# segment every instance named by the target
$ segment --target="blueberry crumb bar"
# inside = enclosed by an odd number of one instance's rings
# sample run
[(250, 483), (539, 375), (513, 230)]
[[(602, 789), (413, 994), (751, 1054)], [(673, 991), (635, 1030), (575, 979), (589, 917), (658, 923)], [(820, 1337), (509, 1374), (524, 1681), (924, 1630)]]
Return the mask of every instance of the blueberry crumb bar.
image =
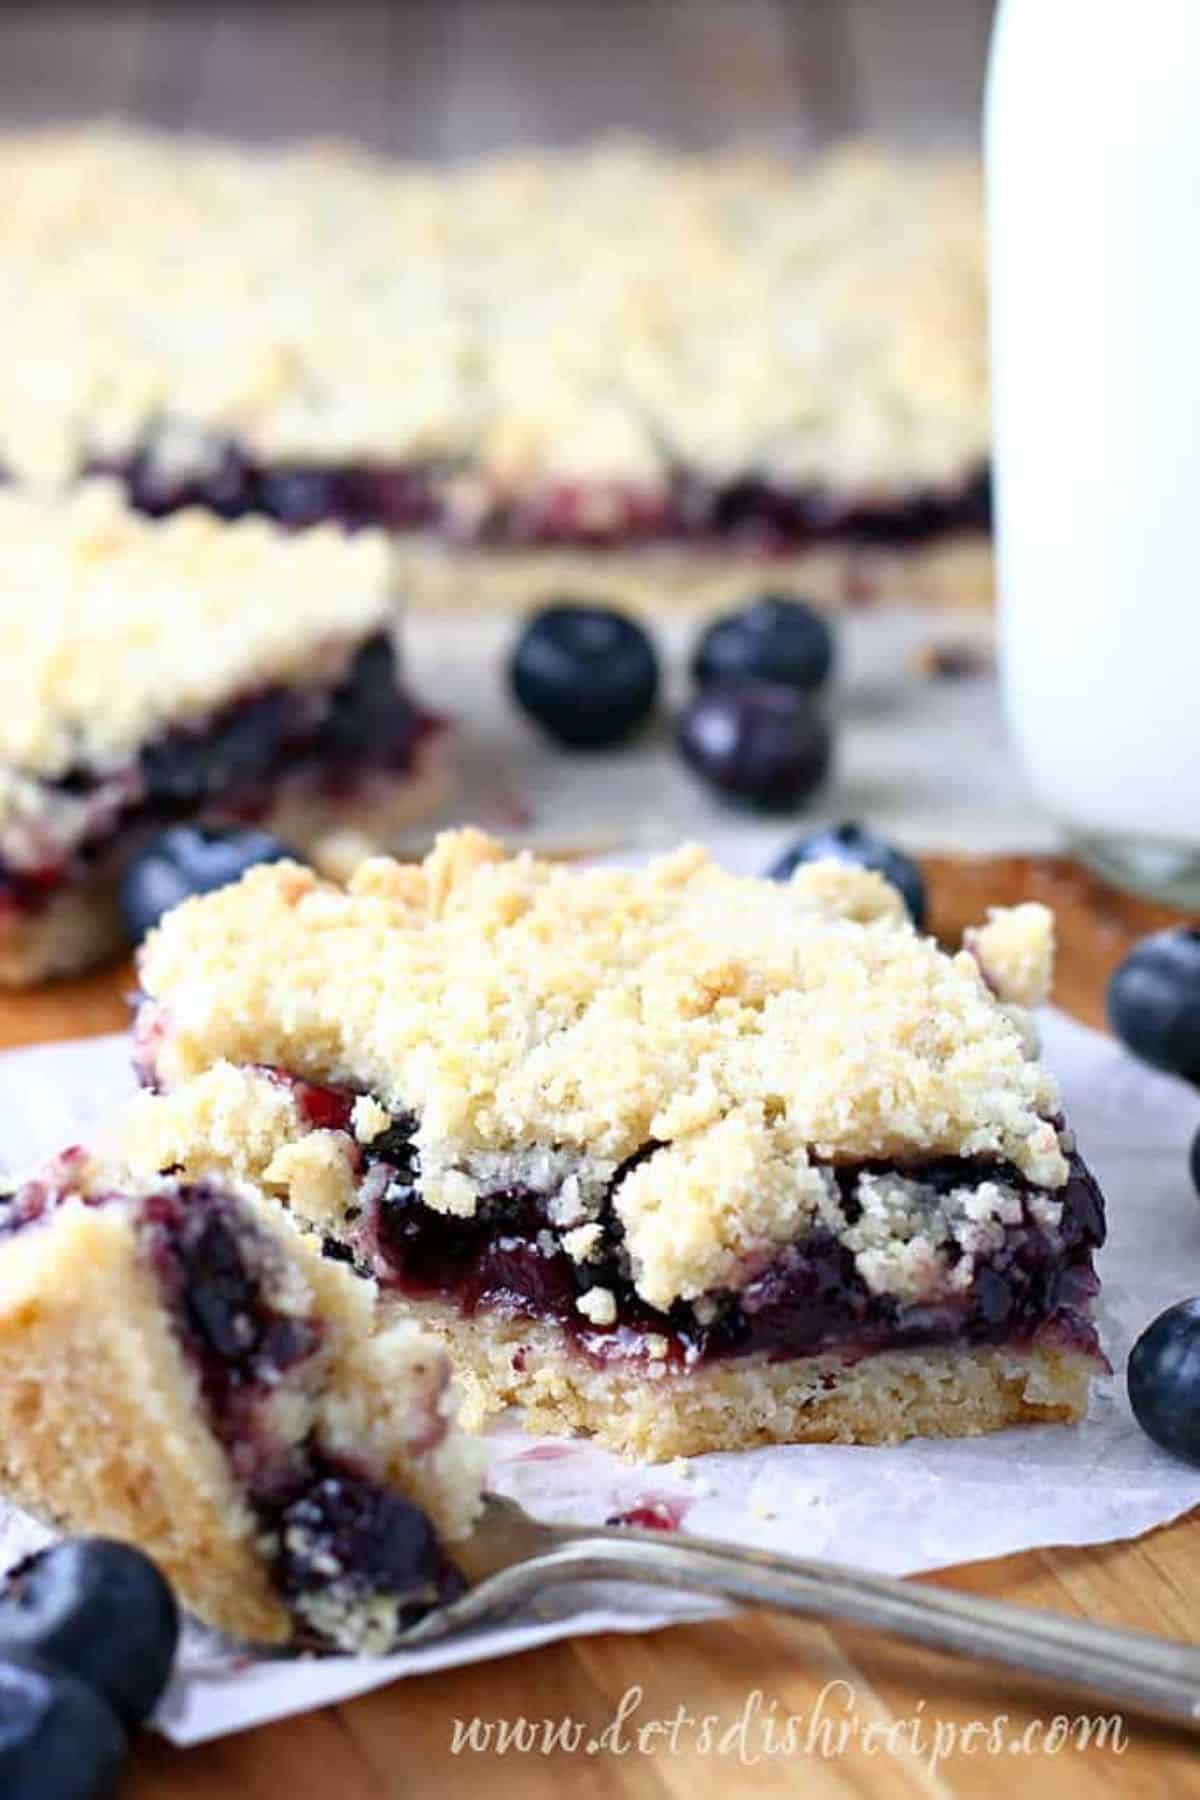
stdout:
[(468, 1533), (481, 1491), (478, 1445), (455, 1431), (447, 1359), (436, 1342), (393, 1314), (381, 1321), (371, 1285), (329, 1260), (281, 1211), (237, 1184), (156, 1179), (133, 1187), (75, 1148), (0, 1199), (0, 1484), (6, 1496), (56, 1525), (133, 1541), (156, 1560), (190, 1610), (209, 1624), (249, 1641), (365, 1651), (387, 1650), (403, 1625), (461, 1589), (446, 1543)]
[(131, 511), (114, 483), (96, 480), (65, 494), (0, 488), (0, 983), (16, 985), (78, 970), (110, 953), (122, 940), (115, 893), (122, 869), (146, 838), (163, 825), (185, 820), (263, 824), (299, 854), (317, 857), (349, 832), (380, 848), (434, 801), (438, 783), (438, 731), (406, 692), (398, 669), (396, 608), (387, 550), (378, 533), (348, 537), (332, 525), (294, 534), (260, 518), (230, 524), (196, 509), (156, 522)]
[(155, 516), (199, 503), (228, 518), (258, 511), (292, 526), (331, 520), (388, 529), (413, 603), (516, 602), (597, 587), (625, 605), (724, 605), (765, 561), (774, 579), (834, 602), (894, 596), (979, 602), (989, 586), (984, 254), (978, 168), (969, 157), (905, 156), (857, 143), (797, 163), (734, 149), (699, 157), (617, 140), (562, 153), (524, 151), (438, 169), (383, 161), (330, 143), (265, 149), (91, 127), (0, 138), (0, 291), (6, 299), (7, 353), (0, 371), (0, 467), (21, 478), (109, 471)]
[(875, 873), (831, 863), (803, 864), (788, 883), (733, 878), (689, 848), (634, 871), (569, 869), (518, 856), (471, 830), (444, 836), (420, 868), (374, 859), (342, 889), (290, 864), (254, 870), (237, 886), (177, 908), (142, 950), (137, 1062), (148, 1089), (131, 1111), (123, 1150), (139, 1168), (182, 1167), (193, 1178), (251, 1179), (446, 1340), (476, 1418), (519, 1402), (532, 1429), (582, 1431), (625, 1453), (652, 1459), (778, 1441), (877, 1441), (983, 1432), (1015, 1421), (1078, 1419), (1103, 1359), (1090, 1315), (1104, 1204), (1063, 1120), (1055, 1082), (1038, 1061), (1030, 1011), (1049, 986), (1054, 926), (1043, 906), (997, 909), (955, 956), (912, 929), (898, 895)]

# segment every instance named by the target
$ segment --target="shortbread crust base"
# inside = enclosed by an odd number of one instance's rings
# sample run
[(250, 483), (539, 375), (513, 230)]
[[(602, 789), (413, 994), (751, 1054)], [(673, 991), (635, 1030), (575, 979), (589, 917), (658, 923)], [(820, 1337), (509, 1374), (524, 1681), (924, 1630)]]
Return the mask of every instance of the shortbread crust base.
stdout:
[(653, 1375), (629, 1361), (601, 1367), (573, 1350), (555, 1324), (499, 1315), (465, 1317), (442, 1303), (412, 1304), (411, 1317), (445, 1341), (463, 1397), (462, 1423), (477, 1430), (490, 1414), (514, 1405), (522, 1409), (524, 1428), (533, 1433), (581, 1434), (634, 1461), (656, 1462), (710, 1452), (786, 1443), (889, 1444), (913, 1437), (976, 1437), (1017, 1423), (1078, 1421), (1086, 1412), (1090, 1379), (1101, 1371), (1092, 1357), (1065, 1349), (937, 1346), (881, 1352), (848, 1362), (835, 1352), (778, 1362), (759, 1356), (725, 1360), (686, 1373)]
[[(135, 1543), (154, 1558), (189, 1609), (232, 1635), (263, 1643), (286, 1642), (292, 1625), (253, 1546), (253, 1521), (231, 1478), (223, 1452), (201, 1417), (196, 1380), (175, 1341), (150, 1271), (129, 1257), (127, 1237), (100, 1211), (80, 1210), (63, 1231), (29, 1230), (25, 1240), (7, 1247), (0, 1276), (0, 1480), (5, 1496), (47, 1522)], [(47, 1279), (43, 1263), (53, 1256), (53, 1280)]]
[[(344, 881), (364, 857), (394, 848), (402, 833), (437, 809), (451, 784), (441, 733), (424, 746), (413, 769), (397, 775), (373, 775), (353, 801), (297, 792), (289, 793), (256, 824), (309, 860), (322, 876)], [(22, 987), (81, 972), (119, 953), (128, 944), (117, 901), (119, 875), (110, 865), (99, 868), (88, 882), (64, 884), (37, 912), (0, 909), (0, 987)], [(203, 813), (205, 823), (221, 818), (219, 805)], [(131, 851), (125, 846), (119, 859), (123, 865)]]
[(116, 955), (125, 941), (116, 902), (116, 881), (97, 877), (85, 884), (68, 884), (55, 893), (34, 913), (7, 907), (0, 913), (0, 987), (20, 988), (83, 971)]
[[(138, 1545), (161, 1567), (186, 1607), (211, 1626), (253, 1643), (285, 1643), (295, 1635), (294, 1620), (275, 1592), (253, 1514), (205, 1417), (197, 1375), (179, 1345), (154, 1275), (133, 1244), (127, 1220), (118, 1211), (72, 1203), (49, 1222), (29, 1227), (6, 1246), (0, 1264), (0, 1488), (6, 1497), (52, 1525), (119, 1538)], [(328, 1357), (322, 1381), (324, 1427), (331, 1450), (365, 1462), (375, 1476), (422, 1508), (445, 1541), (464, 1538), (477, 1515), (483, 1454), (478, 1441), (452, 1428), (431, 1445), (408, 1439), (412, 1398), (428, 1386), (429, 1337), (377, 1329), (371, 1290), (265, 1206), (259, 1227), (279, 1238), (326, 1334)]]
[(763, 590), (789, 590), (831, 607), (905, 602), (977, 610), (990, 608), (993, 596), (992, 541), (982, 532), (950, 534), (927, 544), (904, 548), (829, 544), (810, 546), (796, 552), (762, 556), (720, 548), (665, 545), (612, 550), (549, 546), (526, 550), (448, 546), (414, 535), (394, 539), (394, 568), (405, 606), (440, 611), (480, 606), (522, 611), (561, 596), (593, 598), (649, 615), (666, 606), (709, 612), (739, 605)]

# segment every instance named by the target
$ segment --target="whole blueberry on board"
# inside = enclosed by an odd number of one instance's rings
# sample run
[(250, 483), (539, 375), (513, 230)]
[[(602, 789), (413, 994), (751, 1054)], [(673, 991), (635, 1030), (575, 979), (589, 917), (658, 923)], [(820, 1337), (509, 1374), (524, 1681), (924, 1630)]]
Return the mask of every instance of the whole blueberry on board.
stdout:
[(1200, 1083), (1200, 926), (1181, 926), (1155, 933), (1135, 945), (1111, 977), (1107, 994), (1108, 1017), (1114, 1031), (1130, 1049), (1152, 1065)]
[(699, 684), (750, 677), (780, 682), (807, 691), (817, 691), (828, 681), (834, 665), (835, 651), (831, 629), (822, 615), (807, 603), (787, 595), (766, 595), (743, 609), (723, 616), (709, 626), (698, 643), (692, 662), (692, 674)]
[(621, 743), (650, 715), (656, 701), (660, 679), (658, 658), (650, 637), (639, 623), (621, 612), (601, 606), (562, 602), (542, 608), (524, 627), (510, 661), (510, 682), (519, 705), (561, 744), (577, 749), (602, 749)]
[(903, 852), (858, 823), (845, 822), (800, 840), (788, 848), (768, 871), (771, 878), (786, 881), (801, 863), (830, 859), (877, 871), (901, 893), (916, 928), (923, 928), (927, 910), (927, 895), (924, 879), (916, 863)]
[(193, 895), (211, 892), (239, 879), (251, 866), (286, 858), (295, 854), (267, 832), (251, 828), (179, 825), (156, 835), (126, 867), (119, 887), (119, 904), (127, 931), (133, 942), (140, 942), (168, 910)]
[(0, 1586), (0, 1660), (15, 1652), (35, 1654), (94, 1688), (128, 1728), (138, 1724), (153, 1710), (169, 1679), (179, 1634), (179, 1611), (173, 1593), (154, 1563), (140, 1551), (121, 1542), (96, 1537), (64, 1540), (16, 1564)]
[(1141, 1335), (1130, 1354), (1127, 1371), (1127, 1387), (1131, 1405), (1140, 1426), (1160, 1447), (1189, 1462), (1200, 1466), (1200, 1298), (1182, 1301), (1161, 1314)]
[[(102, 1800), (113, 1794), (126, 1747), (125, 1735), (114, 1713), (100, 1694), (77, 1676), (30, 1652), (11, 1652), (0, 1658), (0, 1792), (6, 1800)], [(110, 1654), (119, 1657), (119, 1648), (113, 1645)]]
[(803, 801), (823, 782), (831, 762), (832, 742), (829, 728), (812, 700), (796, 688), (760, 679), (714, 683), (701, 689), (680, 715), (676, 740), (687, 764), (726, 799), (763, 810), (791, 810)]

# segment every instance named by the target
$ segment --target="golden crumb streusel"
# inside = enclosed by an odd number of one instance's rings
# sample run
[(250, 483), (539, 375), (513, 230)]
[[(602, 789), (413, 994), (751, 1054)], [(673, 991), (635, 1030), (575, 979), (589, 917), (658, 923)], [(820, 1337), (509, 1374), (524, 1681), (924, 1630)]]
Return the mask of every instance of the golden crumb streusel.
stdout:
[(395, 611), (385, 540), (375, 532), (346, 535), (332, 526), (291, 533), (260, 518), (228, 523), (196, 509), (153, 521), (127, 508), (115, 483), (96, 479), (67, 494), (0, 487), (0, 817), (17, 830), (25, 813), (45, 810), (41, 784), (82, 765), (97, 771), (121, 766), (146, 740), (168, 728), (189, 726), (243, 694), (275, 684), (328, 686), (336, 682), (365, 636), (389, 627)]
[[(525, 1158), (519, 1179), (555, 1191), (561, 1227), (585, 1226), (625, 1159), (657, 1146), (619, 1179), (613, 1199), (640, 1291), (656, 1305), (723, 1286), (751, 1251), (793, 1239), (825, 1202), (819, 1161), (913, 1163), (936, 1156), (997, 1157), (1046, 1189), (1063, 1185), (1068, 1170), (1054, 1124), (1059, 1094), (968, 951), (951, 956), (914, 930), (877, 874), (803, 864), (787, 884), (730, 876), (693, 846), (638, 870), (576, 870), (506, 853), (496, 842), (472, 830), (444, 835), (421, 867), (374, 859), (343, 890), (290, 863), (256, 869), (235, 886), (177, 908), (142, 951), (142, 1052), (153, 1078), (208, 1121), (177, 1125), (191, 1145), (221, 1143), (226, 1164), (257, 1179), (278, 1155), (302, 1157), (315, 1213), (336, 1213), (349, 1192), (344, 1133), (319, 1173), (311, 1138), (297, 1151), (293, 1100), (283, 1092), (245, 1106), (234, 1065), (265, 1065), (368, 1093), (391, 1114), (414, 1114), (425, 1205), (468, 1215), (495, 1176), (495, 1159)], [(363, 1142), (380, 1126), (366, 1106), (353, 1120)]]
[(1041, 903), (1027, 902), (1014, 907), (990, 907), (986, 924), (964, 932), (964, 947), (975, 956), (990, 987), (1000, 1001), (1027, 1008), (1040, 1005), (1048, 998), (1052, 983), (1055, 948), (1055, 925), (1053, 913)]
[[(193, 470), (231, 437), (260, 461), (462, 463), (493, 493), (557, 482), (588, 482), (602, 526), (608, 480), (660, 493), (681, 465), (716, 483), (746, 475), (875, 495), (958, 481), (988, 456), (984, 251), (978, 167), (969, 157), (905, 157), (858, 144), (798, 164), (748, 152), (691, 157), (617, 141), (565, 153), (513, 153), (442, 169), (387, 162), (329, 143), (266, 150), (95, 127), (10, 136), (0, 142), (0, 294), (7, 338), (0, 366), (0, 462), (20, 472), (65, 476), (91, 456), (122, 458), (149, 439), (169, 468)], [(479, 498), (471, 478), (459, 498), (466, 519)]]

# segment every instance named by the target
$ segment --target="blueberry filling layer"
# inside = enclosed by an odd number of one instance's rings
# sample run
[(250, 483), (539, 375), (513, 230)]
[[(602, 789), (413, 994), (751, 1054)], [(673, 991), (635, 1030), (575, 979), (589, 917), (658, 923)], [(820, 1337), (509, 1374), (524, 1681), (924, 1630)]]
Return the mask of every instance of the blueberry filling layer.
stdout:
[(266, 1502), (296, 1479), (295, 1452), (283, 1449), (264, 1414), (264, 1404), (290, 1375), (303, 1379), (305, 1367), (320, 1349), (322, 1333), (316, 1321), (274, 1308), (266, 1296), (271, 1247), (243, 1221), (238, 1209), (213, 1188), (199, 1186), (153, 1194), (141, 1204), (138, 1231), (175, 1322), (176, 1332), (197, 1375), (210, 1422), (253, 1503)]
[[(489, 1196), (474, 1217), (465, 1221), (430, 1211), (403, 1178), (386, 1189), (365, 1225), (379, 1267), (396, 1287), (412, 1297), (450, 1299), (468, 1316), (488, 1307), (555, 1320), (585, 1354), (598, 1360), (649, 1353), (685, 1365), (762, 1352), (779, 1359), (834, 1349), (858, 1354), (933, 1343), (998, 1344), (1058, 1338), (1085, 1351), (1099, 1350), (1086, 1306), (1098, 1288), (1090, 1253), (1101, 1240), (1098, 1191), (1082, 1162), (1076, 1157), (1059, 1228), (1051, 1233), (1036, 1222), (1023, 1195), (1021, 1224), (1006, 1230), (1004, 1248), (976, 1265), (970, 1282), (960, 1293), (912, 1303), (870, 1291), (856, 1267), (853, 1253), (830, 1232), (818, 1227), (784, 1250), (736, 1294), (711, 1297), (711, 1310), (680, 1301), (664, 1313), (642, 1302), (622, 1265), (620, 1223), (610, 1208), (601, 1217), (607, 1243), (600, 1257), (579, 1265), (568, 1256), (546, 1216), (545, 1198), (514, 1187)], [(1020, 1186), (1018, 1172), (998, 1165), (954, 1162), (905, 1171), (935, 1192), (996, 1179)], [(578, 1308), (579, 1296), (595, 1285), (614, 1294), (616, 1320), (604, 1329), (588, 1323)], [(845, 1199), (862, 1169), (835, 1171)]]
[(440, 1546), (428, 1518), (419, 1507), (332, 1462), (315, 1458), (307, 1479), (293, 1493), (265, 1510), (277, 1538), (276, 1581), (281, 1594), (317, 1635), (335, 1636), (339, 1618), (373, 1606), (381, 1597), (396, 1603), (394, 1631), (403, 1631), (433, 1607), (447, 1604), (463, 1593), (463, 1580)]
[[(881, 1163), (828, 1166), (839, 1214), (851, 1231), (860, 1219), (862, 1178), (899, 1178), (912, 1185), (931, 1220), (952, 1195), (997, 1184), (1011, 1197), (1002, 1227), (993, 1223), (987, 1248), (976, 1247), (959, 1283), (953, 1276), (965, 1253), (952, 1238), (945, 1245), (949, 1276), (930, 1297), (904, 1298), (869, 1286), (851, 1246), (826, 1223), (815, 1223), (803, 1237), (779, 1250), (741, 1288), (658, 1310), (640, 1298), (631, 1278), (614, 1196), (631, 1168), (661, 1146), (648, 1144), (618, 1170), (599, 1209), (600, 1245), (583, 1263), (570, 1257), (553, 1217), (553, 1195), (515, 1184), (484, 1194), (471, 1217), (436, 1212), (422, 1203), (414, 1117), (402, 1114), (358, 1153), (362, 1160), (361, 1207), (345, 1242), (329, 1244), (327, 1253), (354, 1260), (406, 1297), (447, 1301), (467, 1316), (490, 1310), (558, 1323), (579, 1352), (596, 1361), (649, 1356), (682, 1367), (761, 1352), (775, 1360), (833, 1350), (849, 1356), (920, 1345), (1057, 1345), (1101, 1357), (1088, 1308), (1099, 1287), (1091, 1258), (1105, 1237), (1104, 1202), (1096, 1182), (1077, 1152), (1071, 1154), (1068, 1183), (1053, 1192), (1033, 1187), (1014, 1166), (986, 1158), (941, 1158), (903, 1167)], [(313, 1128), (348, 1130), (355, 1095), (347, 1089), (320, 1087), (272, 1072), (293, 1086), (300, 1109)], [(611, 1323), (596, 1326), (578, 1304), (592, 1287), (612, 1294)]]
[(144, 1243), (174, 1317), (181, 1343), (198, 1374), (208, 1417), (271, 1547), (277, 1588), (316, 1643), (338, 1640), (339, 1626), (360, 1609), (389, 1603), (398, 1630), (462, 1592), (461, 1578), (442, 1550), (424, 1512), (310, 1441), (288, 1445), (271, 1426), (271, 1402), (289, 1377), (301, 1379), (323, 1339), (320, 1321), (279, 1311), (269, 1300), (271, 1244), (219, 1190), (201, 1186), (156, 1194), (144, 1202), (139, 1223)]
[[(129, 767), (103, 774), (82, 766), (43, 786), (47, 824), (45, 853), (39, 860), (14, 862), (0, 853), (0, 903), (28, 913), (37, 912), (63, 884), (84, 879), (120, 842), (218, 807), (223, 818), (253, 824), (271, 812), (282, 782), (300, 779), (315, 797), (350, 797), (357, 785), (372, 774), (405, 774), (438, 721), (418, 708), (399, 682), (391, 640), (382, 632), (363, 643), (341, 683), (327, 690), (271, 688), (239, 698), (195, 730), (172, 730), (145, 745)], [(53, 826), (56, 816), (65, 820), (61, 842)]]
[(351, 528), (373, 525), (397, 532), (425, 529), (457, 542), (499, 547), (570, 544), (620, 547), (662, 541), (786, 550), (824, 542), (905, 547), (961, 531), (986, 531), (990, 525), (990, 484), (987, 470), (974, 471), (960, 483), (849, 495), (812, 485), (795, 488), (756, 474), (718, 485), (680, 469), (659, 490), (628, 483), (553, 482), (518, 497), (495, 490), (470, 465), (437, 463), (263, 465), (230, 444), (216, 446), (203, 468), (186, 474), (167, 470), (148, 447), (120, 463), (94, 462), (87, 472), (114, 474), (124, 482), (134, 506), (157, 517), (190, 505), (203, 505), (229, 519), (260, 511), (287, 525), (301, 527), (331, 520)]

